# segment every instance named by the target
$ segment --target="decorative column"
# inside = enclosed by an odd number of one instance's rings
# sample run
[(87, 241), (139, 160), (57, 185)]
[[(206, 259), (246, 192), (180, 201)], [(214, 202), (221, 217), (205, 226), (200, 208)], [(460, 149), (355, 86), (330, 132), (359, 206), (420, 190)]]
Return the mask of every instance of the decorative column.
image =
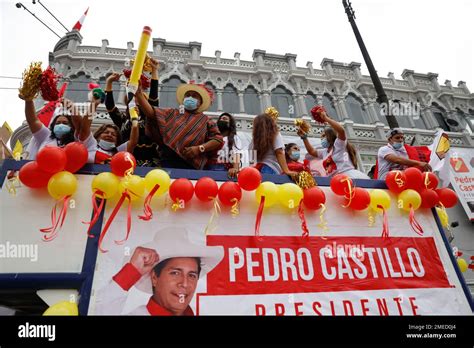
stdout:
[(223, 104), (222, 95), (223, 91), (220, 89), (218, 90), (216, 90), (217, 96), (217, 103), (218, 101), (217, 111), (222, 112), (223, 110)]
[(241, 92), (238, 93), (239, 101), (239, 112), (241, 113), (245, 113), (244, 95), (242, 92)]

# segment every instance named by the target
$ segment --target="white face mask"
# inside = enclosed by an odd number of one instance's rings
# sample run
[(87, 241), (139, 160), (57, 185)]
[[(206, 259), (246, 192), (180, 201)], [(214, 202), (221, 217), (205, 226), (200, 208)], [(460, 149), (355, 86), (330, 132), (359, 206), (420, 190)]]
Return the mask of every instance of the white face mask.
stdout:
[(114, 143), (107, 141), (101, 139), (98, 144), (99, 147), (104, 150), (107, 151), (113, 150), (116, 147)]

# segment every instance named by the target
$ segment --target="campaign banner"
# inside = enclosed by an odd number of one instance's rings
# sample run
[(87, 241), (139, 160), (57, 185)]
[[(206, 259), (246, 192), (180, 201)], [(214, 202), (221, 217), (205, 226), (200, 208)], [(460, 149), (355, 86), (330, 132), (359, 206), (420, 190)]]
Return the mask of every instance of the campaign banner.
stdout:
[[(417, 210), (415, 216), (423, 230), (423, 235), (416, 234), (410, 226), (408, 214), (397, 208), (396, 197), (391, 195), (392, 207), (386, 212), (390, 233), (388, 238), (382, 238), (382, 215), (377, 215), (372, 223), (366, 211), (355, 211), (341, 207), (341, 198), (333, 194), (328, 187), (320, 187), (326, 194), (325, 211), (305, 211), (309, 237), (302, 237), (300, 214), (295, 209), (291, 210), (277, 205), (264, 209), (260, 227), (260, 237), (255, 237), (255, 224), (258, 207), (254, 192), (244, 192), (238, 210), (222, 205), (218, 215), (213, 202), (205, 203), (193, 199), (179, 210), (166, 196), (156, 197), (152, 200), (153, 217), (149, 222), (138, 218), (144, 207), (134, 203), (131, 212), (131, 231), (126, 242), (127, 209), (120, 209), (102, 242), (103, 252), (99, 252), (89, 310), (90, 315), (327, 315), (471, 315), (472, 311), (431, 210)], [(107, 202), (104, 221), (110, 216), (115, 206), (115, 202)]]
[(451, 151), (453, 152), (450, 159), (450, 178), (451, 184), (456, 192), (459, 200), (465, 211), (468, 217), (472, 221), (474, 221), (474, 153), (472, 149), (458, 148), (453, 148)]

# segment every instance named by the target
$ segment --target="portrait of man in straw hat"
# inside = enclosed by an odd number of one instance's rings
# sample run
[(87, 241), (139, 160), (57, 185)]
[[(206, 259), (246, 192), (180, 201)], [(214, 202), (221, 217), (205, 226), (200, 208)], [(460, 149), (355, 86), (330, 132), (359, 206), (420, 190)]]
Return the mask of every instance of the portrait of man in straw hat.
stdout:
[(180, 108), (159, 108), (151, 106), (142, 93), (137, 93), (137, 100), (147, 118), (146, 131), (151, 138), (159, 144), (162, 167), (190, 169), (205, 169), (207, 164), (217, 162), (217, 152), (223, 147), (223, 138), (215, 122), (203, 113), (209, 108), (213, 101), (213, 92), (204, 85), (192, 82), (177, 87), (176, 96)]
[(158, 231), (152, 241), (144, 245), (136, 247), (128, 261), (104, 288), (99, 290), (97, 297), (96, 314), (121, 314), (127, 300), (128, 292), (133, 286), (140, 291), (150, 295), (148, 302), (125, 314), (130, 315), (193, 316), (194, 312), (189, 305), (195, 293), (199, 280), (219, 264), (224, 255), (223, 247), (199, 245), (191, 242), (186, 229), (178, 227), (168, 227)]

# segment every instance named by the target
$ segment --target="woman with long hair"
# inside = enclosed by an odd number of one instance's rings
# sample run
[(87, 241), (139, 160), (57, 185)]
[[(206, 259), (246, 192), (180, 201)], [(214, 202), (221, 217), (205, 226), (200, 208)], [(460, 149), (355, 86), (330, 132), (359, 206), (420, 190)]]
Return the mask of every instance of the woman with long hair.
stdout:
[(25, 114), (27, 123), (33, 136), (27, 149), (28, 155), (28, 159), (33, 160), (35, 159), (38, 152), (45, 146), (63, 147), (70, 143), (75, 141), (75, 130), (73, 122), (71, 118), (71, 111), (73, 108), (73, 104), (71, 100), (64, 99), (61, 105), (56, 110), (55, 115), (49, 125), (49, 128), (43, 124), (37, 116), (33, 100), (31, 99), (25, 99), (21, 96), (19, 97), (25, 101)]
[(300, 150), (299, 146), (295, 143), (287, 143), (289, 144), (285, 144), (285, 154), (288, 167), (291, 171), (300, 172), (304, 170), (309, 170), (305, 165), (304, 163), (300, 162), (299, 163), (300, 155)]
[(323, 159), (323, 166), (326, 172), (327, 176), (331, 176), (342, 173), (352, 178), (369, 179), (367, 175), (357, 169), (357, 160), (355, 148), (347, 140), (344, 128), (336, 121), (330, 118), (325, 111), (321, 111), (319, 115), (321, 120), (325, 123), (329, 125), (321, 135), (321, 140), (322, 150), (316, 150), (310, 143), (305, 132), (300, 128), (297, 133), (303, 141), (307, 151), (311, 156)]
[(291, 176), (292, 178), (296, 177), (298, 173), (289, 169), (286, 161), (284, 147), (284, 142), (274, 119), (270, 116), (266, 114), (262, 114), (255, 117), (253, 124), (252, 141), (248, 149), (255, 151), (257, 159), (256, 167), (261, 173), (272, 174), (285, 174)]
[(241, 161), (242, 142), (237, 133), (235, 118), (230, 114), (225, 112), (220, 115), (217, 121), (217, 126), (224, 140), (224, 145), (222, 149), (218, 151), (217, 163), (208, 163), (207, 169), (219, 171), (228, 171), (228, 176), (231, 178), (235, 178), (240, 169), (241, 165), (240, 161)]

